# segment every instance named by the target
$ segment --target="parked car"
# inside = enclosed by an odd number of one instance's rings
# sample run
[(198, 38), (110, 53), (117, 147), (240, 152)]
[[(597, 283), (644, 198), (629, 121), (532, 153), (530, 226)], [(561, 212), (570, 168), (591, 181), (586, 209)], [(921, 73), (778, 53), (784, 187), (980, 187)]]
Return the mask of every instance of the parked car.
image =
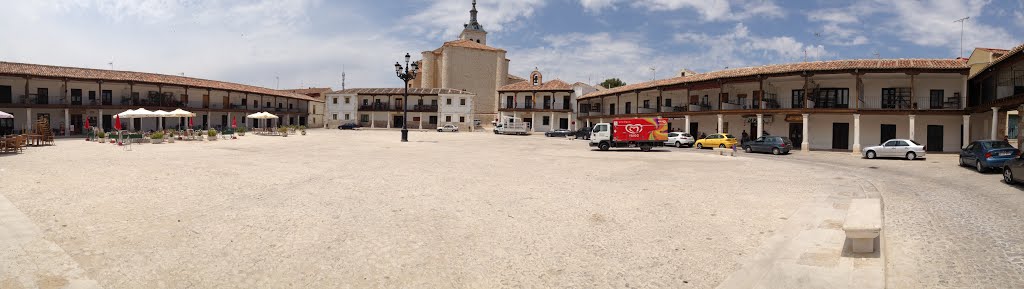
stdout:
[(879, 157), (888, 158), (905, 158), (909, 160), (912, 160), (925, 157), (925, 149), (923, 145), (919, 144), (912, 140), (902, 139), (892, 139), (879, 146), (875, 146), (867, 147), (862, 149), (862, 155), (869, 159), (874, 159)]
[(698, 149), (719, 147), (720, 148), (729, 148), (734, 146), (738, 144), (738, 140), (734, 136), (730, 134), (712, 134), (703, 139), (697, 140), (694, 145)]
[(747, 153), (760, 152), (767, 153), (771, 153), (775, 155), (785, 154), (789, 154), (792, 148), (794, 147), (792, 142), (788, 137), (772, 136), (766, 136), (750, 141), (745, 144), (744, 149)]
[(575, 132), (575, 138), (578, 139), (590, 140), (591, 130), (593, 130), (589, 127), (585, 127), (580, 129)]
[(1024, 175), (1018, 176), (1018, 172), (1024, 174), (1024, 156), (1018, 156), (1020, 157), (1015, 157), (1005, 162), (1002, 168), (1003, 170), (1003, 180), (1008, 184), (1012, 184), (1020, 182), (1024, 179)]
[(355, 123), (347, 123), (342, 125), (341, 125), (337, 128), (340, 130), (352, 130), (356, 129), (360, 127), (360, 125)]
[(459, 130), (457, 126), (450, 124), (448, 124), (441, 127), (437, 128), (437, 131), (440, 132), (458, 132), (458, 130)]
[(1007, 142), (1000, 140), (983, 140), (972, 142), (959, 153), (959, 166), (972, 166), (979, 172), (984, 172), (990, 169), (996, 169), (1003, 168), (1007, 162), (1016, 158), (1020, 155), (1020, 151)]
[(664, 144), (667, 146), (675, 146), (679, 148), (686, 146), (692, 147), (696, 141), (694, 137), (688, 133), (680, 132), (670, 132), (668, 135), (668, 141)]
[(552, 131), (546, 132), (543, 134), (547, 137), (564, 137), (576, 134), (572, 131), (567, 129), (557, 129)]

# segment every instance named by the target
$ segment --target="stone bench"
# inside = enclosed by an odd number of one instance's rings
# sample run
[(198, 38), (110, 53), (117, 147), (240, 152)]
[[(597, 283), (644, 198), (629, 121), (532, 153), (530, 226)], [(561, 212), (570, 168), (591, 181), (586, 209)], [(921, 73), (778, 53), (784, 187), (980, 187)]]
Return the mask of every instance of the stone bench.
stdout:
[(852, 249), (854, 253), (871, 253), (875, 251), (874, 245), (874, 241), (880, 234), (882, 223), (882, 217), (881, 204), (879, 199), (853, 199), (850, 204), (843, 227), (847, 237), (852, 240)]
[(717, 148), (713, 148), (713, 150), (723, 156), (729, 155), (730, 156), (735, 156), (735, 150), (731, 148), (719, 148), (715, 147)]

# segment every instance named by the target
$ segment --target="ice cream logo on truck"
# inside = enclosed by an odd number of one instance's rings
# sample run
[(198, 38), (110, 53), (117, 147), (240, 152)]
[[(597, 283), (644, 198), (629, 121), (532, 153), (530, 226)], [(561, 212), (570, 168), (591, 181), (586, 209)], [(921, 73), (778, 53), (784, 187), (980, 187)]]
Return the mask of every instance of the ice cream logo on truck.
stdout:
[(639, 138), (641, 133), (643, 132), (643, 125), (639, 124), (628, 124), (624, 126), (624, 128), (631, 138)]

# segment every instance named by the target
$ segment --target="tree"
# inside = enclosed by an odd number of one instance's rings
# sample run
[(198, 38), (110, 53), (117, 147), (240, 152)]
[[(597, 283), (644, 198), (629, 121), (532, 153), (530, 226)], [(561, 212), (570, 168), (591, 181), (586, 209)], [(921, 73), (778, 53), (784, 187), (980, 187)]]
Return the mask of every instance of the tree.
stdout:
[(609, 78), (611, 79), (607, 79), (601, 83), (599, 84), (602, 86), (609, 89), (627, 85), (626, 84), (626, 83), (617, 78)]

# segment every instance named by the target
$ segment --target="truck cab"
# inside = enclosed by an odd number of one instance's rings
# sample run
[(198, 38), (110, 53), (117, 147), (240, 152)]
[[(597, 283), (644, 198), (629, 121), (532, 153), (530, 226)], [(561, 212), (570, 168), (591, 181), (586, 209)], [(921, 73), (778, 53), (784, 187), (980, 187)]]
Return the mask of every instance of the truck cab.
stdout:
[(611, 132), (609, 123), (597, 123), (592, 129), (590, 136), (590, 144), (597, 144), (603, 141), (611, 141)]

